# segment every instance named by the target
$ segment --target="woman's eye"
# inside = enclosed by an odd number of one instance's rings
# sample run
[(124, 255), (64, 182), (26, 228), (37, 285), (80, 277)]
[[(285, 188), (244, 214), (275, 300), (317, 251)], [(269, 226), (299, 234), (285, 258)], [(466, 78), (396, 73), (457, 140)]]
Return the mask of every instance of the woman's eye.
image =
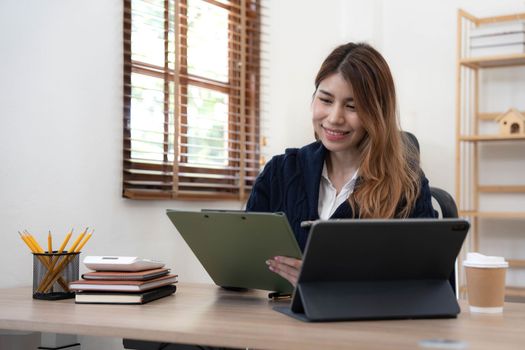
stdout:
[(353, 105), (346, 105), (346, 108), (353, 111), (354, 109), (355, 111), (355, 106)]
[(326, 98), (320, 97), (319, 98), (322, 103), (329, 104), (331, 103), (331, 100)]

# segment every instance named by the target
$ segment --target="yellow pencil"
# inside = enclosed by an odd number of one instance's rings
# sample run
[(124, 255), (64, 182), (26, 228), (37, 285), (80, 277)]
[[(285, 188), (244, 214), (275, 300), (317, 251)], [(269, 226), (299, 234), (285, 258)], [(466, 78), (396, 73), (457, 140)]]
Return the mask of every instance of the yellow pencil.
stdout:
[(51, 262), (50, 270), (54, 269), (61, 256), (60, 254), (62, 254), (64, 250), (64, 249), (68, 242), (71, 236), (72, 236), (73, 228), (67, 234), (62, 243), (57, 251), (57, 254), (55, 260)]
[(94, 231), (94, 230), (90, 233), (89, 233), (76, 249), (75, 252), (80, 252), (83, 247), (84, 247), (87, 242), (91, 237)]
[[(33, 253), (39, 253), (38, 251), (32, 242), (29, 236), (25, 234), (18, 232), (23, 241), (24, 241), (31, 251)], [(68, 285), (61, 276), (58, 280), (59, 284), (61, 285), (64, 290), (68, 290)], [(49, 263), (40, 256), (36, 256), (41, 262), (43, 264), (47, 267), (48, 267), (48, 270), (51, 270), (51, 267)], [(40, 290), (40, 286), (39, 286), (37, 290)]]
[[(45, 277), (44, 281), (40, 290), (44, 292), (48, 290), (55, 282), (61, 275), (61, 271), (74, 259), (75, 255), (70, 255), (61, 261), (56, 268), (49, 272), (47, 276)], [(79, 253), (80, 251), (91, 237), (94, 231), (94, 230), (86, 236), (84, 240), (79, 244), (80, 239), (82, 239), (86, 235), (88, 227), (75, 241), (69, 253)]]
[(73, 229), (71, 229), (67, 234), (59, 248), (57, 252), (59, 254), (63, 252), (65, 247), (70, 239), (72, 235), (73, 231)]
[(44, 253), (44, 251), (41, 246), (40, 246), (36, 240), (30, 233), (25, 230), (26, 237), (30, 240), (36, 249), (37, 251), (37, 253)]
[(48, 233), (48, 253), (51, 254), (53, 253), (52, 242), (52, 235), (50, 231)]
[(85, 235), (86, 235), (88, 228), (86, 228), (77, 238), (73, 243), (68, 251), (69, 252), (75, 252), (75, 250), (78, 245)]
[(23, 233), (18, 232), (21, 238), (24, 242), (29, 248), (31, 251), (31, 252), (35, 253), (36, 251), (36, 250), (28, 238), (22, 234)]

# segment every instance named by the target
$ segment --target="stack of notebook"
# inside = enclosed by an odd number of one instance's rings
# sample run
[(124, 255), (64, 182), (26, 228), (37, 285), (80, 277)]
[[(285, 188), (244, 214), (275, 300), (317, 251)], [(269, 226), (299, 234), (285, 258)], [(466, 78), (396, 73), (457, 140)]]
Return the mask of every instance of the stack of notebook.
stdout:
[(176, 290), (177, 275), (170, 274), (169, 268), (157, 268), (135, 272), (123, 271), (96, 271), (83, 274), (81, 280), (69, 283), (70, 289), (75, 292), (75, 303), (130, 304), (143, 304), (173, 294)]

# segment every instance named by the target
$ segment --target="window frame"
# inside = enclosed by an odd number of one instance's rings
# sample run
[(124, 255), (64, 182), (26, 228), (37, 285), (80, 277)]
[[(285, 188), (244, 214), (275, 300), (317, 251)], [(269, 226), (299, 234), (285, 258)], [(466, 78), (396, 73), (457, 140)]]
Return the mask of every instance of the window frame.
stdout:
[[(133, 199), (220, 199), (245, 200), (261, 167), (260, 102), (260, 84), (261, 0), (164, 0), (164, 68), (132, 59), (132, 0), (124, 0), (124, 59), (123, 90), (124, 94), (123, 161), (123, 197)], [(186, 157), (188, 140), (188, 88), (194, 86), (228, 94), (228, 165), (224, 167), (189, 164)], [(226, 83), (188, 73), (187, 20), (188, 1), (201, 1), (228, 10), (228, 79)], [(159, 164), (135, 162), (132, 156), (131, 110), (132, 94), (132, 73), (163, 79), (164, 114), (163, 159)], [(173, 114), (173, 162), (169, 161), (170, 113)], [(174, 40), (175, 53), (169, 51), (170, 41), (170, 15), (175, 19)], [(170, 68), (170, 58), (173, 58), (174, 67)], [(170, 111), (170, 103), (173, 99), (174, 105)]]

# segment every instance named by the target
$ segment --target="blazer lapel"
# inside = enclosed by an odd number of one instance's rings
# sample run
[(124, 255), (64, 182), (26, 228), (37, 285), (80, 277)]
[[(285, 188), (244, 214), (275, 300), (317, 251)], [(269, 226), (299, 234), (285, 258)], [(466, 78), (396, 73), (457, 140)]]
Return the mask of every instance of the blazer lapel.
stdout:
[(307, 147), (300, 150), (300, 156), (299, 160), (301, 163), (301, 167), (303, 171), (302, 175), (304, 180), (306, 194), (308, 206), (308, 220), (315, 220), (319, 218), (318, 210), (319, 190), (322, 170), (326, 154), (326, 148), (319, 141), (310, 145), (313, 147)]

